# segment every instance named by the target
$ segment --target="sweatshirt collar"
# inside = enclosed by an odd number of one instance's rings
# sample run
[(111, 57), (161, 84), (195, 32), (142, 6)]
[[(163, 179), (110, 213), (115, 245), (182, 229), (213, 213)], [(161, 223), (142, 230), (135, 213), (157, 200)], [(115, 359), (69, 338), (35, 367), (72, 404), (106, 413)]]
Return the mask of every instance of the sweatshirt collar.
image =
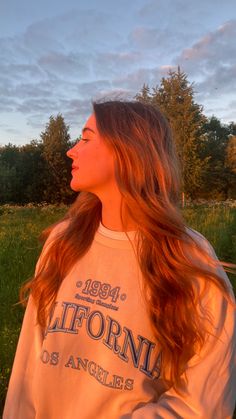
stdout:
[(132, 248), (131, 244), (127, 236), (128, 235), (131, 241), (135, 241), (136, 230), (126, 232), (126, 233), (123, 231), (119, 231), (111, 230), (104, 226), (100, 220), (100, 223), (96, 233), (94, 240), (99, 242), (110, 247), (123, 248)]

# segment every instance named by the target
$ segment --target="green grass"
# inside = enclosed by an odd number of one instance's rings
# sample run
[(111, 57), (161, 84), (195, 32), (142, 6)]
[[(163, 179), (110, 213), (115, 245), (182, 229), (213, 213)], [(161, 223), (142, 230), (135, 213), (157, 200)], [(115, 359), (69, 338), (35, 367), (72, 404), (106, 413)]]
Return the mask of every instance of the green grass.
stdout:
[(33, 275), (37, 259), (40, 253), (42, 246), (37, 238), (43, 229), (61, 218), (66, 211), (66, 208), (57, 208), (49, 206), (38, 208), (23, 208), (0, 207), (0, 311), (0, 316), (1, 320), (0, 331), (0, 417), (3, 409), (4, 401), (14, 357), (23, 318), (24, 309), (21, 305), (13, 306), (18, 300), (20, 285)]
[[(223, 205), (209, 207), (201, 206), (190, 208), (186, 208), (183, 210), (183, 214), (188, 226), (189, 226), (203, 234), (206, 237), (213, 247), (219, 259), (226, 262), (236, 263), (236, 208), (230, 208)], [(236, 295), (236, 275), (226, 272), (233, 286)]]
[[(22, 283), (33, 275), (36, 263), (42, 247), (37, 238), (43, 229), (61, 218), (66, 213), (67, 207), (55, 207), (51, 206), (45, 207), (11, 207), (5, 206), (0, 208), (0, 318), (2, 319), (0, 327), (0, 363), (1, 367), (0, 374), (0, 413), (2, 412), (9, 379), (22, 322), (24, 310), (21, 306), (12, 306), (18, 301), (19, 289)], [(202, 233), (210, 242), (214, 248), (219, 259), (229, 262), (236, 263), (236, 209), (222, 206), (213, 207), (201, 206), (190, 208), (185, 208), (183, 211), (184, 218), (189, 226)], [(227, 273), (233, 285), (236, 293), (236, 276)]]

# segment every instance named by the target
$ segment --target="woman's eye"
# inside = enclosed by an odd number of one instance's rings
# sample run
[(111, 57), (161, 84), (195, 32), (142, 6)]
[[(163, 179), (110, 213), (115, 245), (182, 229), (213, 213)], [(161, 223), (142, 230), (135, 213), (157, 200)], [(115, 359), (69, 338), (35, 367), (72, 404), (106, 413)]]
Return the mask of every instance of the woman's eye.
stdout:
[(86, 142), (89, 141), (89, 140), (82, 138), (81, 139), (81, 140)]

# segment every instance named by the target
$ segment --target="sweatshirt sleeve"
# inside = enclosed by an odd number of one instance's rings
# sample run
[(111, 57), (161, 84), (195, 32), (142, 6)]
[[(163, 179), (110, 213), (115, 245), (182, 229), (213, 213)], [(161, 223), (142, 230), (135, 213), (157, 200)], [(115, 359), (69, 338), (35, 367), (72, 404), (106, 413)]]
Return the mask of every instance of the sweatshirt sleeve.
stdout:
[[(236, 391), (236, 320), (235, 309), (223, 298), (222, 294), (214, 284), (207, 295), (207, 302), (213, 315), (214, 330), (219, 339), (212, 336), (209, 337), (199, 354), (194, 356), (187, 364), (186, 373), (188, 381), (186, 392), (183, 397), (178, 395), (173, 387), (169, 389), (161, 395), (156, 403), (148, 403), (131, 414), (131, 419), (201, 419), (228, 419), (232, 418), (235, 405)], [(225, 281), (228, 286), (233, 301), (235, 304), (235, 299), (231, 283), (223, 268), (220, 265), (217, 270)], [(207, 240), (205, 244), (212, 255), (218, 260), (213, 248)]]
[[(18, 341), (10, 379), (3, 413), (3, 419), (31, 419), (35, 418), (35, 413), (32, 386), (34, 373), (40, 354), (43, 341), (43, 331), (40, 325), (37, 324), (37, 309), (31, 294), (30, 294), (25, 311)], [(37, 273), (40, 263), (41, 258), (58, 229), (57, 225), (51, 233), (45, 243), (35, 268), (35, 273)]]
[(39, 325), (36, 325), (36, 308), (31, 295), (30, 295), (25, 312), (16, 351), (6, 399), (3, 415), (3, 419), (21, 419), (25, 418), (30, 419), (35, 417), (35, 413), (33, 401), (32, 386), (33, 377), (37, 360), (40, 354), (43, 338), (43, 334)]

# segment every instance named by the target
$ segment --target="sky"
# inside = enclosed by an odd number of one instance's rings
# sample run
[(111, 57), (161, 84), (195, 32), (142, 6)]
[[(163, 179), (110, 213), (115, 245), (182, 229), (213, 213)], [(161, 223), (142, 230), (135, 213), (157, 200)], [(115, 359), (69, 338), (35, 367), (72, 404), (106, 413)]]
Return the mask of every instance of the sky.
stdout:
[(236, 120), (236, 0), (137, 0), (128, 2), (127, 0), (41, 0), (37, 2), (30, 0), (0, 0), (0, 145), (8, 144), (23, 145), (40, 138), (40, 133), (44, 131), (51, 115), (62, 114), (69, 129), (72, 141), (79, 136), (82, 128), (92, 111), (92, 100), (110, 97), (132, 99), (140, 90), (145, 82), (152, 88), (158, 85), (162, 77), (167, 77), (169, 69), (176, 70), (178, 65), (187, 75), (189, 82), (194, 83), (195, 101), (202, 105), (204, 114), (208, 116), (214, 115), (224, 123)]

